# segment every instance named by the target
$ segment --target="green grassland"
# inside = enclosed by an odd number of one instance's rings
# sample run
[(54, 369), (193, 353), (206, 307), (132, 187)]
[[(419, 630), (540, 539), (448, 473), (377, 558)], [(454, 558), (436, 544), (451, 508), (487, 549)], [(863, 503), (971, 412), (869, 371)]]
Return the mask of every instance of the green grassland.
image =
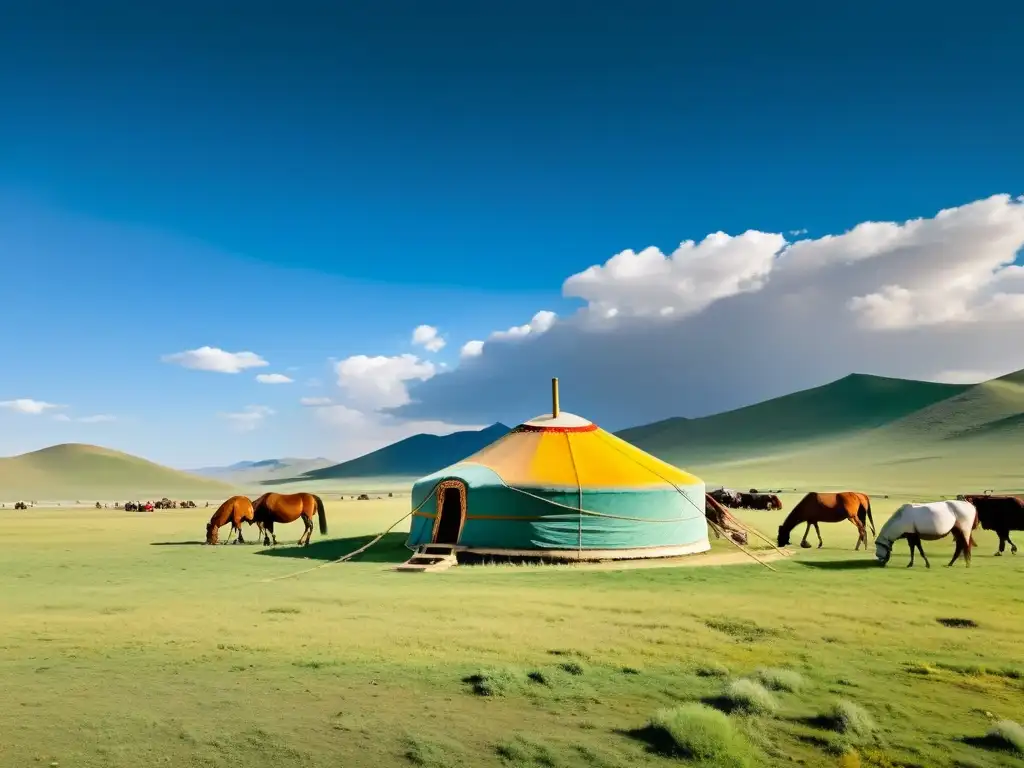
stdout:
[[(266, 581), (327, 562), (363, 544), (409, 509), (407, 497), (365, 502), (329, 501), (330, 536), (298, 552), (299, 523), (279, 529), (280, 547), (199, 545), (209, 510), (122, 513), (112, 510), (36, 510), (0, 513), (0, 535), (7, 544), (0, 559), (0, 766), (325, 766), (663, 766), (696, 764), (661, 755), (667, 732), (720, 740), (709, 765), (741, 765), (748, 749), (754, 765), (1009, 766), (1023, 761), (984, 736), (1000, 718), (1024, 723), (1024, 556), (994, 558), (995, 537), (981, 531), (972, 567), (943, 568), (953, 551), (950, 540), (924, 544), (933, 568), (906, 569), (907, 549), (900, 543), (889, 567), (879, 568), (869, 553), (855, 552), (852, 525), (822, 525), (826, 546), (773, 562), (775, 573), (757, 564), (695, 568), (591, 569), (585, 566), (461, 567), (438, 574), (402, 574), (387, 569), (408, 554), (399, 530), (354, 561), (322, 567), (292, 578)], [(731, 711), (724, 724), (683, 708), (699, 701)], [(782, 513), (747, 512), (744, 518), (771, 535)], [(874, 502), (878, 526), (902, 499), (895, 497)], [(755, 676), (770, 689), (767, 703), (758, 687), (735, 680)], [(947, 618), (968, 619), (977, 626), (944, 626)]]

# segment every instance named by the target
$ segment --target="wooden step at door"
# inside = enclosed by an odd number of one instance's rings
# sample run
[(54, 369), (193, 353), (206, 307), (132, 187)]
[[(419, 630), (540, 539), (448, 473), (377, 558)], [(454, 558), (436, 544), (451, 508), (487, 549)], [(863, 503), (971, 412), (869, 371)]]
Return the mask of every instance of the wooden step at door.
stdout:
[(411, 572), (432, 572), (446, 570), (457, 564), (456, 547), (452, 545), (429, 544), (420, 546), (406, 562), (397, 566), (393, 570)]

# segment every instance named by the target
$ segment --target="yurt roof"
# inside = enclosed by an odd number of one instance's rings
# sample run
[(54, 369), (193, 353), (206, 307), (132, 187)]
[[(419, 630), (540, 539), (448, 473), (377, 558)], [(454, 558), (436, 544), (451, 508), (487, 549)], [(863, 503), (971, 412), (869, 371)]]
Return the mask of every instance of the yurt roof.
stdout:
[(462, 477), (471, 484), (503, 484), (511, 487), (608, 491), (647, 491), (675, 489), (702, 483), (699, 478), (654, 456), (606, 431), (586, 418), (557, 409), (557, 384), (555, 384), (554, 407), (552, 413), (543, 414), (524, 422), (499, 439), (466, 458), (419, 480), (416, 485), (435, 482), (444, 477)]

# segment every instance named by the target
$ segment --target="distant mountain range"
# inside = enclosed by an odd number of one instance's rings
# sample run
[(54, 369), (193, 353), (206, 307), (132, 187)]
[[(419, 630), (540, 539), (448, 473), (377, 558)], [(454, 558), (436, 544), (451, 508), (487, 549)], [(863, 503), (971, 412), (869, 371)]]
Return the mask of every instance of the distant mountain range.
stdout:
[[(618, 436), (711, 482), (743, 487), (880, 489), (911, 494), (942, 489), (944, 493), (991, 489), (1024, 492), (1024, 371), (975, 385), (951, 385), (854, 374), (828, 384), (712, 416), (691, 419), (678, 417), (619, 431)], [(355, 459), (333, 465), (328, 459), (269, 459), (181, 473), (138, 458), (94, 446), (62, 445), (0, 461), (0, 499), (146, 496), (221, 497), (233, 488), (282, 487), (309, 481), (321, 486), (335, 482), (350, 486), (359, 479), (402, 481), (425, 475), (472, 454), (508, 432), (508, 426), (498, 423), (481, 430), (444, 435), (416, 435)]]
[(210, 467), (188, 470), (189, 473), (205, 477), (214, 478), (237, 485), (246, 485), (276, 482), (304, 475), (308, 472), (333, 465), (334, 461), (324, 458), (305, 459), (297, 458), (283, 458), (254, 461), (241, 461), (228, 466)]

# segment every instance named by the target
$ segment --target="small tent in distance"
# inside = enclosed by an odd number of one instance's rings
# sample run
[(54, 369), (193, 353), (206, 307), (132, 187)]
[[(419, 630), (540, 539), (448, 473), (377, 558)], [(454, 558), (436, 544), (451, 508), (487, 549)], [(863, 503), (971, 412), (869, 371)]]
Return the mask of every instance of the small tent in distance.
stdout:
[(552, 411), (523, 423), (477, 453), (417, 481), (412, 490), (413, 517), (407, 545), (412, 549), (433, 546), (484, 556), (530, 557), (559, 560), (591, 560), (668, 557), (710, 550), (705, 515), (705, 485), (702, 480), (647, 453), (578, 416), (559, 410), (557, 379), (552, 380)]

